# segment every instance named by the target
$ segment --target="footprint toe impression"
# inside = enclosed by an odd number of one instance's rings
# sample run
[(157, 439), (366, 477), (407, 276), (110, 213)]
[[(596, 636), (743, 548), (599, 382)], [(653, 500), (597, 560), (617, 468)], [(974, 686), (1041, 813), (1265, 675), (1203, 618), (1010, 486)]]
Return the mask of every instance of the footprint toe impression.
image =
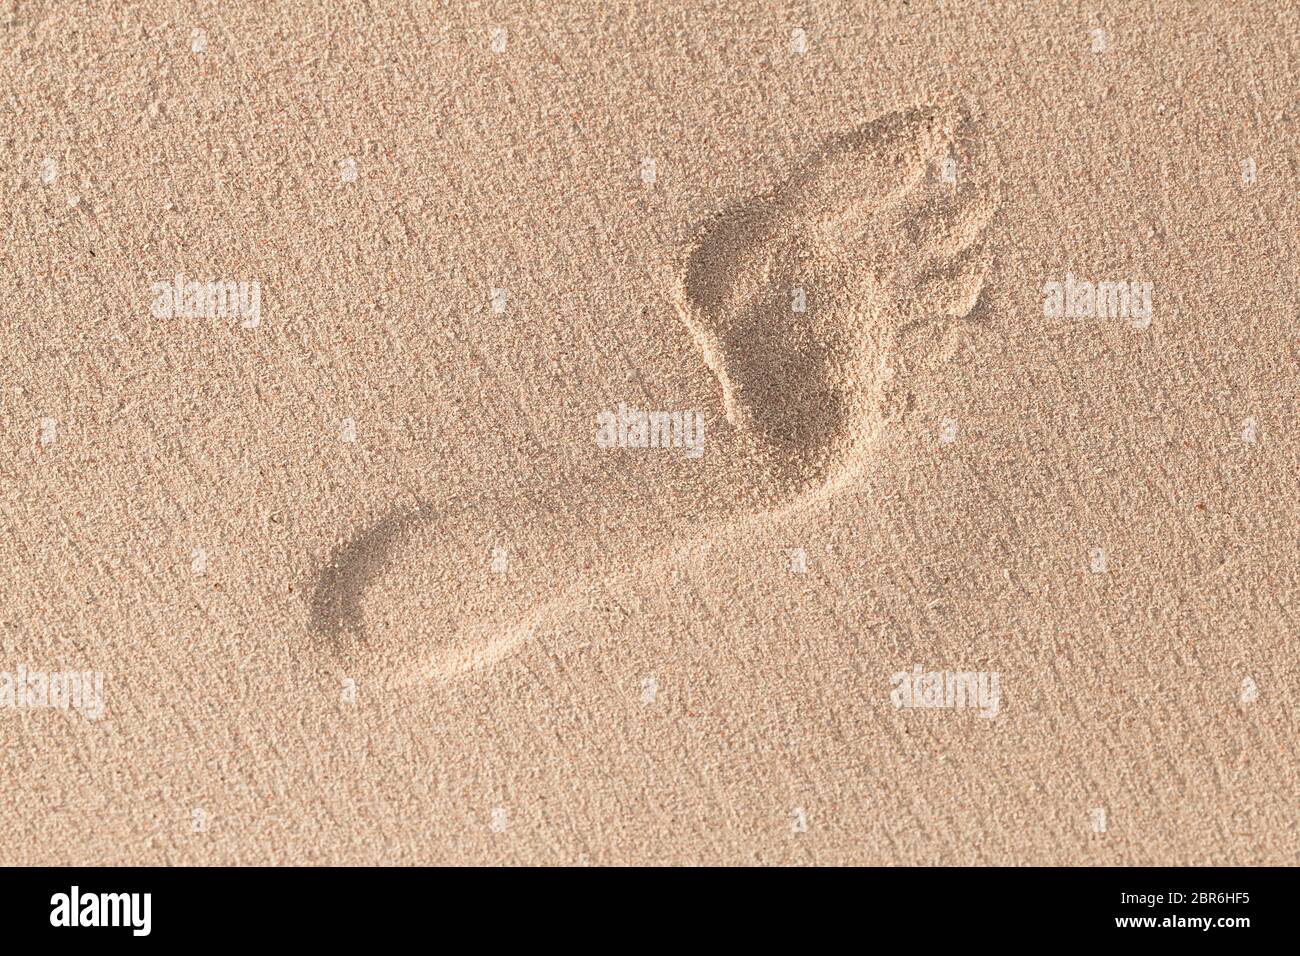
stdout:
[(886, 410), (888, 389), (900, 387), (898, 374), (912, 364), (906, 349), (909, 330), (921, 323), (966, 319), (978, 302), (990, 264), (980, 245), (998, 203), (978, 179), (986, 163), (972, 150), (971, 123), (953, 108), (918, 107), (885, 115), (830, 142), (781, 186), (713, 219), (701, 229), (689, 250), (677, 299), (678, 310), (719, 382), (726, 416), (744, 434), (779, 487), (794, 491), (824, 484), (862, 464), (863, 449)]

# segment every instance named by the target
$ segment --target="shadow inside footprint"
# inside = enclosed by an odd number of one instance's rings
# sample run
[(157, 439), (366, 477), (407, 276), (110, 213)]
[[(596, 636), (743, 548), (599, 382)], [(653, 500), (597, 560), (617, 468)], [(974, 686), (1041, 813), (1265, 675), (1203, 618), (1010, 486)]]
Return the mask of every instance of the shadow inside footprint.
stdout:
[(330, 557), (318, 576), (311, 600), (310, 622), (313, 632), (336, 642), (349, 633), (359, 639), (364, 634), (360, 603), (366, 591), (391, 564), (399, 545), (430, 520), (431, 510), (427, 505), (415, 508), (394, 511), (368, 528), (355, 538), (339, 546)]

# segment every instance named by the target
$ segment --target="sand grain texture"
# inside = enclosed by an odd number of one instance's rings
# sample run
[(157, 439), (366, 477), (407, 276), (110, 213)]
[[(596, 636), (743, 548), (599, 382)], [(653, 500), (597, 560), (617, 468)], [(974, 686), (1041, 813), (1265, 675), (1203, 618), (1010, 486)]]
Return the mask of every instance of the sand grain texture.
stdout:
[[(1297, 859), (1297, 298), (1300, 15), (1283, 5), (1142, 9), (1038, 5), (633, 5), (178, 5), (150, 2), (124, 8), (12, 2), (0, 10), (5, 319), (0, 325), (0, 669), (101, 672), (105, 715), (0, 705), (0, 769), (15, 786), (0, 813), (0, 863), (1291, 864)], [(706, 450), (598, 448), (596, 413), (620, 407), (703, 412)], [(891, 676), (923, 669), (999, 674), (998, 710), (895, 707)], [(152, 287), (174, 278), (260, 283), (260, 316), (158, 317)], [(1149, 281), (1151, 318), (1044, 314), (1044, 283)]]

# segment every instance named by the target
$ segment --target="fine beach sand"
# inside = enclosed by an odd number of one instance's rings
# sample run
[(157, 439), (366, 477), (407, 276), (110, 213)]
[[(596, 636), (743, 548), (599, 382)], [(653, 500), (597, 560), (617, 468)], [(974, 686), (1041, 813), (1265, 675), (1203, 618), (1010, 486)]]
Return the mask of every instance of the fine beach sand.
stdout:
[[(1300, 336), (1299, 10), (1282, 5), (878, 4), (372, 4), (0, 3), (3, 265), (0, 269), (0, 689), (0, 864), (1290, 864), (1300, 855), (1297, 766)], [(703, 449), (600, 447), (597, 416), (621, 408), (703, 414)], [(997, 675), (993, 706), (899, 707), (895, 676), (920, 670)], [(100, 718), (3, 695), (18, 670), (102, 674)], [(256, 313), (185, 316), (156, 306), (179, 281), (258, 283)], [(1069, 282), (1150, 284), (1150, 316), (1059, 308), (1044, 289)]]

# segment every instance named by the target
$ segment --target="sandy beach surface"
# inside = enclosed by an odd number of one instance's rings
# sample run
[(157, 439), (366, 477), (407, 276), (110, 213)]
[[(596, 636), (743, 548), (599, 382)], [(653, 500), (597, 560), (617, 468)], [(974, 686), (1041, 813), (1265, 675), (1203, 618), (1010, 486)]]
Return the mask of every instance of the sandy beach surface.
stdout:
[(0, 295), (0, 774), (12, 783), (0, 809), (0, 864), (1287, 864), (1298, 852), (1300, 226), (1300, 11), (1283, 4), (785, 4), (43, 3), (0, 4)]

